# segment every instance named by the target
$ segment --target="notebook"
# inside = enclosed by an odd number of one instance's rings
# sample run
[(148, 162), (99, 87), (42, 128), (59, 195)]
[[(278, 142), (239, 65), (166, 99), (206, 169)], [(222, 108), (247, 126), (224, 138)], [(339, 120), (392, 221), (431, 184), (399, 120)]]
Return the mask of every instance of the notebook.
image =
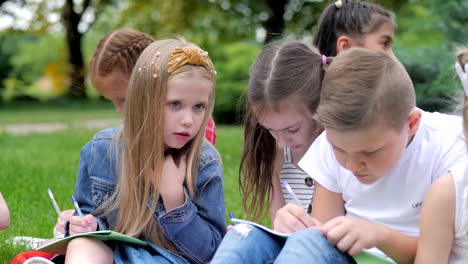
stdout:
[[(358, 264), (381, 264), (396, 263), (389, 259), (388, 259), (366, 251), (363, 251), (357, 255), (353, 257)], [(283, 233), (275, 231), (272, 229), (260, 224), (251, 221), (240, 219), (233, 217), (232, 216), (231, 221), (234, 224), (242, 224), (240, 223), (249, 224), (255, 226), (273, 235), (287, 239), (291, 234)]]
[(126, 243), (135, 244), (133, 245), (144, 246), (148, 243), (139, 239), (116, 232), (108, 230), (101, 231), (89, 232), (70, 236), (56, 240), (41, 246), (37, 247), (36, 250), (41, 251), (48, 252), (56, 254), (65, 254), (68, 243), (73, 239), (79, 237), (91, 237), (98, 240), (103, 241), (116, 241)]

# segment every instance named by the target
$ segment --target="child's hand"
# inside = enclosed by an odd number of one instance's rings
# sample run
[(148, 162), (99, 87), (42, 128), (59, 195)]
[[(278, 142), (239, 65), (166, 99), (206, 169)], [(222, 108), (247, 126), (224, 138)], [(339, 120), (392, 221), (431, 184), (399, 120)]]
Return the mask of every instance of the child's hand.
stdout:
[(97, 222), (96, 218), (92, 215), (88, 213), (82, 220), (80, 216), (74, 216), (70, 217), (69, 221), (70, 223), (69, 227), (69, 231), (70, 235), (74, 235), (88, 232), (92, 232), (97, 230)]
[(164, 207), (168, 210), (175, 208), (183, 204), (185, 200), (185, 197), (183, 191), (183, 184), (185, 180), (186, 170), (186, 157), (185, 155), (180, 158), (178, 166), (175, 163), (172, 155), (168, 154), (165, 158), (163, 168), (162, 177), (160, 183), (160, 192), (163, 199)]
[(65, 224), (73, 214), (75, 210), (73, 209), (69, 209), (71, 210), (66, 210), (61, 212), (60, 214), (61, 218), (59, 217), (57, 218), (57, 222), (54, 228), (55, 228), (55, 233), (61, 234), (65, 234), (64, 229)]
[(341, 251), (346, 252), (353, 256), (359, 253), (364, 249), (368, 249), (376, 246), (381, 242), (384, 232), (381, 225), (362, 219), (340, 216), (329, 221), (322, 226), (322, 230), (327, 239)]
[(186, 157), (184, 154), (179, 160), (179, 165), (177, 166), (172, 155), (168, 154), (165, 158), (163, 168), (161, 183), (162, 188), (169, 186), (177, 186), (181, 187), (184, 183), (186, 172)]
[(455, 64), (456, 71), (460, 79), (464, 89), (466, 97), (467, 95), (468, 97), (468, 64), (467, 62), (464, 66), (464, 70), (463, 72), (462, 66), (458, 63)]
[(321, 223), (312, 217), (301, 207), (297, 205), (293, 204), (287, 204), (279, 209), (276, 214), (273, 225), (275, 231), (286, 233), (292, 233), (303, 229), (310, 228), (316, 229), (320, 232)]

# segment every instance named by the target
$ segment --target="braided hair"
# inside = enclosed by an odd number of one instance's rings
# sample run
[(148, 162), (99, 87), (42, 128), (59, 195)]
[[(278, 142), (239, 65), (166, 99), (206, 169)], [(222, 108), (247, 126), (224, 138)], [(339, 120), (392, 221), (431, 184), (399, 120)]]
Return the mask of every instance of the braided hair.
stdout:
[(140, 55), (147, 46), (154, 42), (154, 39), (150, 36), (144, 33), (131, 29), (120, 29), (108, 33), (98, 44), (93, 55), (91, 62), (91, 74), (96, 74), (99, 76), (104, 77), (108, 75), (112, 72), (120, 71), (121, 72), (130, 75), (137, 60)]

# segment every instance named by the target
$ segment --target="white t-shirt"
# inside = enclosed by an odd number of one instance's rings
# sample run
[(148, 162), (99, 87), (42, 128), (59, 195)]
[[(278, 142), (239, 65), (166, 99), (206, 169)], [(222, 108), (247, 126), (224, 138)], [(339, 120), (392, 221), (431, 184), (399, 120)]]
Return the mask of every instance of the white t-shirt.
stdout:
[(467, 162), (467, 157), (463, 138), (462, 121), (460, 117), (436, 113), (425, 112), (421, 110), (422, 114), (420, 126), (412, 141), (406, 148), (396, 166), (386, 175), (370, 186), (359, 182), (352, 173), (341, 166), (336, 160), (331, 146), (327, 140), (325, 131), (317, 138), (301, 160), (299, 166), (325, 188), (333, 192), (342, 194), (347, 216), (357, 217), (383, 224), (395, 230), (405, 234), (418, 236), (419, 232), (419, 218), (422, 202), (426, 192), (433, 181), (440, 176), (445, 174), (456, 162)]
[(454, 232), (454, 240), (449, 260), (449, 264), (460, 264), (468, 262), (468, 170), (464, 164), (460, 164), (450, 169), (454, 180), (455, 186), (455, 198), (456, 204), (455, 219)]

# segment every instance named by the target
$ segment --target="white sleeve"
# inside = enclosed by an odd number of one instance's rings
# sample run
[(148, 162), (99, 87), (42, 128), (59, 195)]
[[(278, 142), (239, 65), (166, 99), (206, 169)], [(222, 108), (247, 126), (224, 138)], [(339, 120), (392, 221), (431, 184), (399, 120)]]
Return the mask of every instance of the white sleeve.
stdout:
[(320, 134), (309, 148), (298, 164), (305, 172), (321, 185), (330, 191), (338, 193), (342, 193), (342, 189), (337, 180), (340, 166), (336, 160), (331, 146), (326, 138), (326, 134), (325, 131)]
[(439, 177), (445, 174), (454, 167), (457, 167), (460, 163), (464, 165), (468, 164), (468, 158), (465, 145), (464, 138), (460, 135), (453, 143), (452, 145), (446, 144), (444, 145), (449, 149), (445, 153), (440, 159), (440, 162), (438, 170), (436, 170), (436, 174), (434, 175), (432, 180), (435, 181), (434, 177), (438, 178)]

